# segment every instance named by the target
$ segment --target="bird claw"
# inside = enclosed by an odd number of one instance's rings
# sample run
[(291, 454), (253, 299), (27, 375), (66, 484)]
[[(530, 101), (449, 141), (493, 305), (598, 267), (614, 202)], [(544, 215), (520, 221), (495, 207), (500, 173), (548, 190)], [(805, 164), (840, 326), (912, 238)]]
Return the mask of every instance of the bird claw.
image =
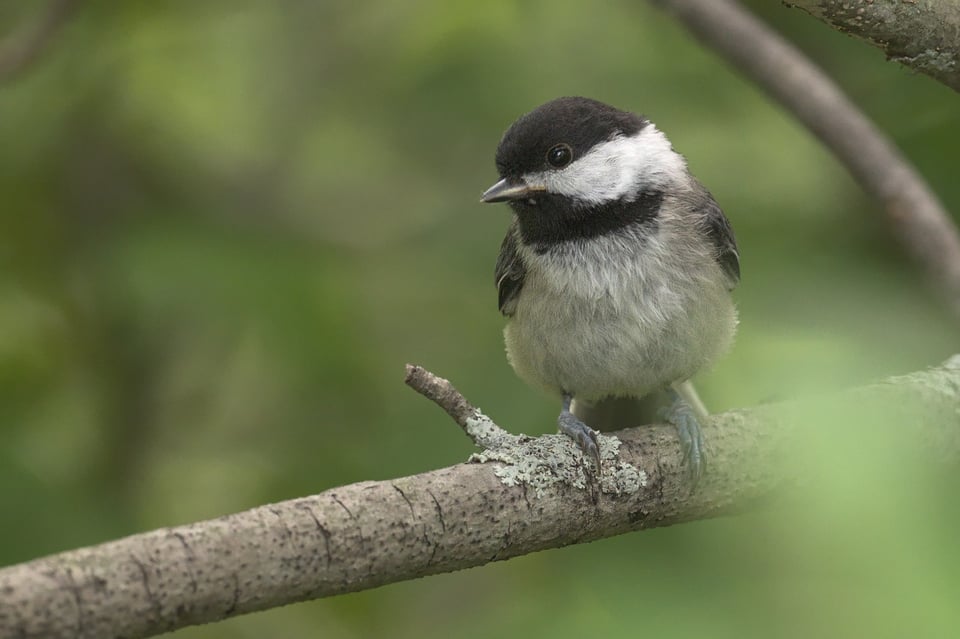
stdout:
[(663, 414), (667, 421), (676, 427), (683, 455), (682, 462), (686, 467), (687, 475), (692, 487), (696, 487), (703, 475), (705, 465), (704, 446), (700, 422), (693, 410), (685, 401), (678, 397), (670, 407)]
[(601, 468), (599, 433), (588, 426), (570, 412), (563, 411), (558, 418), (558, 426), (560, 431), (572, 439), (583, 452), (586, 457), (592, 460), (598, 472)]

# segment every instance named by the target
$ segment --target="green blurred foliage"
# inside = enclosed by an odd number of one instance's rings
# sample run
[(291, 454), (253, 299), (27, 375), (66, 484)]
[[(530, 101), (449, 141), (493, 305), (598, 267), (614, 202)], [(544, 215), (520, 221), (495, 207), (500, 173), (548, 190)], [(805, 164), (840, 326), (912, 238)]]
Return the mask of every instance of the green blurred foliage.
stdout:
[[(410, 474), (464, 460), (471, 447), (444, 415), (402, 385), (403, 363), (416, 361), (455, 381), (468, 396), (505, 425), (531, 433), (552, 431), (557, 405), (517, 381), (504, 360), (491, 269), (509, 213), (478, 204), (478, 195), (495, 177), (492, 158), (500, 134), (517, 115), (558, 94), (583, 94), (648, 114), (666, 132), (730, 215), (742, 246), (741, 329), (735, 350), (700, 382), (709, 405), (721, 409), (834, 389), (938, 363), (957, 350), (960, 328), (924, 286), (915, 265), (905, 259), (872, 203), (808, 133), (659, 12), (642, 3), (466, 2), (86, 2), (35, 67), (0, 89), (0, 492), (5, 523), (0, 529), (0, 565), (161, 526), (185, 523), (354, 481)], [(846, 415), (796, 456), (811, 478), (805, 491), (752, 514), (652, 531), (180, 631), (177, 637), (313, 637), (661, 636), (668, 637), (947, 636), (960, 624), (960, 556), (953, 537), (960, 520), (955, 473), (932, 466), (909, 448), (909, 424)], [(754, 2), (757, 10), (825, 66), (917, 165), (951, 210), (960, 209), (960, 183), (956, 179), (960, 110), (955, 93), (882, 60), (881, 54), (777, 4)], [(41, 10), (40, 3), (0, 2), (0, 31), (10, 33)]]

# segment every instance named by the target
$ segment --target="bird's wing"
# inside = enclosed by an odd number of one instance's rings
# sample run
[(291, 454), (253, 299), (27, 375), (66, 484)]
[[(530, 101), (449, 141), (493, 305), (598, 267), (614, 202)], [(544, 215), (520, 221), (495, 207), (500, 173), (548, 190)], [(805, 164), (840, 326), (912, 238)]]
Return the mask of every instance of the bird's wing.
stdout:
[(731, 224), (719, 206), (710, 194), (706, 192), (704, 201), (701, 207), (703, 224), (707, 235), (712, 242), (716, 250), (716, 259), (730, 280), (730, 289), (734, 288), (740, 281), (740, 259), (735, 237)]
[(519, 240), (519, 231), (515, 220), (503, 240), (495, 269), (495, 281), (498, 291), (499, 310), (507, 317), (512, 316), (515, 310), (517, 299), (523, 286), (526, 274), (526, 267), (518, 250)]

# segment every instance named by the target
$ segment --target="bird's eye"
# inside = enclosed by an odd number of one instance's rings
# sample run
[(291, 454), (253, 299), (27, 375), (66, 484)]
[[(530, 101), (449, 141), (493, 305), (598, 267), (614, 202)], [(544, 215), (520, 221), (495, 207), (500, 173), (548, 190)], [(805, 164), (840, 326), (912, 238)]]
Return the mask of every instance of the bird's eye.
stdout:
[(571, 147), (563, 142), (550, 148), (546, 155), (546, 160), (552, 167), (560, 169), (568, 165), (572, 161), (573, 155)]

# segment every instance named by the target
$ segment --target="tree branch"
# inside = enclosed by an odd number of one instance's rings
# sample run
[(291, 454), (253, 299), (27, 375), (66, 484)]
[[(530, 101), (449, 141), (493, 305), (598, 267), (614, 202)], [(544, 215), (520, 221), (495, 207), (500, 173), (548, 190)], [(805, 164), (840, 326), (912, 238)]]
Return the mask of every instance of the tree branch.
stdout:
[(836, 84), (797, 49), (732, 0), (650, 0), (672, 14), (700, 39), (767, 92), (800, 120), (845, 166), (866, 191), (881, 202), (895, 235), (910, 256), (924, 268), (930, 280), (956, 313), (960, 315), (960, 235), (953, 221), (926, 183), (886, 137), (849, 101)]
[[(800, 479), (802, 471), (783, 461), (811, 422), (836, 408), (822, 402), (772, 405), (714, 416), (704, 429), (711, 467), (694, 494), (689, 492), (673, 427), (659, 425), (630, 429), (603, 436), (604, 476), (596, 478), (573, 443), (558, 434), (536, 438), (509, 435), (467, 463), (392, 481), (364, 482), (199, 523), (153, 531), (0, 569), (0, 639), (142, 637), (289, 603), (367, 589), (389, 583), (479, 565), (541, 550), (740, 510), (776, 488)], [(856, 405), (858, 411), (898, 412), (915, 439), (952, 461), (960, 457), (960, 355), (943, 366), (843, 393), (836, 400)], [(445, 406), (469, 406), (466, 415), (478, 414), (449, 383), (415, 367), (415, 386), (444, 391), (430, 396)]]
[(866, 41), (883, 50), (886, 57), (927, 75), (960, 92), (960, 3), (948, 0), (789, 0), (785, 5), (799, 8), (838, 30)]
[(466, 400), (449, 381), (434, 375), (422, 367), (408, 364), (406, 368), (405, 383), (412, 388), (444, 409), (464, 431), (475, 445), (481, 448), (496, 448), (501, 446), (511, 435), (494, 423)]
[(12, 36), (0, 46), (0, 83), (8, 81), (21, 73), (41, 56), (80, 0), (52, 0), (42, 20), (35, 26), (16, 36)]

